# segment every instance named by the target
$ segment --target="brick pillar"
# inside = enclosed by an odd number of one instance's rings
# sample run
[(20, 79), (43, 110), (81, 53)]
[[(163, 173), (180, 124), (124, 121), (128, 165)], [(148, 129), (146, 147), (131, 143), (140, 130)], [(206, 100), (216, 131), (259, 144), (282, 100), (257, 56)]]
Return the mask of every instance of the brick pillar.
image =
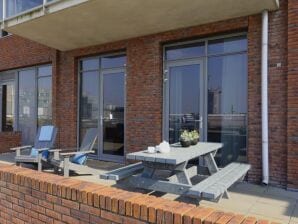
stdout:
[(288, 102), (287, 121), (287, 129), (288, 153), (287, 164), (287, 176), (288, 188), (298, 188), (298, 25), (298, 4), (297, 0), (288, 0), (288, 93), (287, 98)]
[(163, 98), (162, 89), (162, 53), (161, 46), (158, 40), (154, 38), (150, 39), (146, 38), (136, 38), (129, 42), (127, 50), (127, 75), (127, 97), (126, 128), (126, 148), (128, 152), (138, 151), (148, 146), (157, 144), (161, 141), (162, 131), (162, 96)]
[(252, 165), (252, 169), (248, 172), (248, 181), (260, 183), (262, 176), (262, 158), (261, 121), (261, 18), (260, 14), (255, 16), (249, 16), (248, 37), (248, 144), (247, 148), (248, 158), (248, 162)]

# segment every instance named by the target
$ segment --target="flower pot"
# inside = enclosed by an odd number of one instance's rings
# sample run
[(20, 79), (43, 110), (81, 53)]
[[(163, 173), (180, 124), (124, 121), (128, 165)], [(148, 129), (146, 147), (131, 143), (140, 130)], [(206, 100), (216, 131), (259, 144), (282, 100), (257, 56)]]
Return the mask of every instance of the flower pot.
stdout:
[(180, 143), (182, 147), (188, 147), (192, 144), (191, 143), (190, 141), (186, 141), (180, 140)]
[(198, 143), (198, 139), (192, 139), (191, 141), (191, 145), (196, 145)]

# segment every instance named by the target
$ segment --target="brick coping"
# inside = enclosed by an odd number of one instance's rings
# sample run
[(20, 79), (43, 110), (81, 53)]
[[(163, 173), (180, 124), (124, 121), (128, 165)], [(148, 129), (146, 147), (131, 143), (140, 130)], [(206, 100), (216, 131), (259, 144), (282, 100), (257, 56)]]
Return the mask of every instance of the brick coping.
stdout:
[(71, 178), (66, 178), (57, 175), (39, 172), (33, 170), (12, 165), (6, 165), (0, 164), (0, 223), (70, 223), (74, 224), (78, 223), (122, 223), (143, 224), (147, 223), (184, 224), (225, 224), (229, 223), (256, 224), (277, 224), (266, 220), (258, 220), (254, 217), (245, 217), (244, 215), (227, 212), (205, 207), (174, 201), (140, 193), (130, 192), (124, 190), (80, 180), (76, 180)]

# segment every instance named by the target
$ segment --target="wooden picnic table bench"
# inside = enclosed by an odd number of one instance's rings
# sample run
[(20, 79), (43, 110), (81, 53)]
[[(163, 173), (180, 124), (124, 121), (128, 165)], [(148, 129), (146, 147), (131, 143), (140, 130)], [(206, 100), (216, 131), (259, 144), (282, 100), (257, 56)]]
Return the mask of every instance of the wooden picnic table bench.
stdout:
[[(175, 144), (171, 145), (171, 151), (165, 154), (159, 153), (148, 153), (147, 150), (127, 154), (127, 159), (138, 161), (142, 161), (100, 175), (100, 179), (106, 179), (120, 181), (125, 179), (134, 187), (163, 192), (177, 194), (186, 194), (190, 196), (209, 199), (218, 199), (224, 194), (228, 197), (227, 189), (238, 180), (245, 176), (250, 167), (248, 164), (233, 163), (222, 169), (218, 168), (214, 158), (217, 151), (224, 145), (220, 143), (213, 143), (201, 142), (196, 145), (185, 148), (181, 147), (180, 144)], [(188, 166), (189, 161), (201, 157), (203, 157), (211, 176), (195, 185), (193, 185), (190, 179), (191, 178)], [(166, 179), (162, 179), (156, 175), (154, 175), (160, 171), (168, 171), (169, 174)], [(195, 175), (198, 174), (196, 169)]]

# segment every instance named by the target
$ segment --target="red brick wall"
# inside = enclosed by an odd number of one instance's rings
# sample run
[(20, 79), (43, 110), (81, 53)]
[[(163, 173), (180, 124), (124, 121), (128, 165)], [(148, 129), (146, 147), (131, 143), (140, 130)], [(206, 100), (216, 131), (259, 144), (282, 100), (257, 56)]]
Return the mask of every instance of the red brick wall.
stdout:
[(0, 153), (10, 152), (10, 148), (16, 147), (21, 145), (21, 133), (19, 132), (0, 132)]
[[(287, 130), (287, 99), (286, 95), (287, 91), (287, 7), (287, 1), (280, 1), (280, 10), (269, 13), (269, 67), (268, 84), (269, 92), (268, 96), (269, 108), (269, 155), (270, 183), (276, 185), (285, 186), (287, 181), (286, 177), (287, 171)], [(249, 16), (248, 37), (248, 68), (249, 72), (248, 81), (248, 125), (248, 155), (249, 161), (252, 165), (252, 169), (249, 173), (249, 179), (256, 182), (260, 181), (262, 177), (262, 152), (261, 123), (261, 38), (262, 26), (261, 28), (262, 19), (261, 15)]]
[(248, 143), (248, 151), (247, 149), (249, 163), (253, 166), (252, 167), (249, 173), (249, 180), (255, 182), (260, 182), (262, 175), (262, 165), (261, 160), (262, 156), (261, 145), (262, 141), (261, 134), (261, 74), (261, 19), (259, 15), (249, 17), (248, 38)]
[(287, 161), (288, 163), (287, 170), (287, 174), (288, 188), (297, 188), (298, 184), (298, 26), (297, 28), (298, 20), (298, 6), (297, 1), (293, 0), (289, 0), (288, 3), (288, 80), (287, 85), (288, 83), (287, 101), (288, 105), (287, 118), (287, 127), (288, 157)]
[[(78, 86), (77, 67), (78, 59), (85, 56), (98, 55), (109, 52), (124, 51), (127, 55), (127, 88), (126, 151), (137, 151), (147, 146), (160, 143), (162, 136), (162, 45), (165, 43), (198, 38), (240, 31), (248, 31), (248, 160), (253, 166), (249, 174), (249, 181), (260, 182), (262, 173), (261, 160), (261, 41), (261, 16), (257, 15), (172, 31), (96, 46), (65, 52), (60, 52), (23, 39), (15, 36), (0, 39), (0, 71), (20, 67), (52, 62), (53, 66), (53, 109), (54, 123), (59, 127), (58, 142), (59, 147), (68, 147), (76, 145), (77, 113), (77, 90)], [(269, 69), (269, 123), (270, 175), (271, 183), (285, 186), (287, 181), (287, 144), (289, 131), (295, 135), (295, 128), (287, 128), (287, 124), (295, 124), (293, 120), (289, 122), (289, 117), (295, 119), (286, 112), (297, 113), (286, 108), (295, 107), (295, 103), (287, 104), (287, 68), (287, 0), (281, 0), (281, 10), (270, 13), (270, 25), (269, 44), (270, 48)], [(291, 165), (291, 175), (297, 174), (297, 169)], [(296, 161), (294, 157), (290, 157), (293, 165)], [(288, 146), (294, 149), (294, 144)], [(281, 67), (276, 66), (281, 62)], [(294, 136), (291, 140), (296, 141)]]
[[(58, 100), (61, 104), (58, 108), (60, 115), (64, 111), (72, 111), (71, 114), (67, 113), (63, 117), (60, 124), (60, 128), (67, 128), (76, 124), (76, 116), (77, 104), (77, 95), (72, 94), (77, 91), (77, 80), (76, 59), (81, 57), (117, 51), (126, 51), (127, 55), (127, 92), (126, 137), (126, 149), (129, 151), (137, 151), (149, 145), (154, 145), (160, 142), (162, 138), (162, 78), (163, 74), (162, 67), (162, 45), (167, 42), (184, 40), (203, 37), (209, 35), (215, 35), (230, 32), (234, 32), (246, 30), (248, 25), (248, 18), (239, 18), (232, 20), (194, 27), (158, 34), (108, 44), (61, 53), (63, 58), (61, 67), (59, 79), (61, 79), (60, 85), (64, 87), (59, 92), (61, 98)], [(62, 132), (60, 138), (61, 144), (75, 144), (76, 136), (74, 132)], [(62, 84), (67, 82), (68, 86)], [(67, 106), (63, 104), (67, 101)]]
[(55, 55), (55, 50), (49, 48), (31, 41), (13, 35), (1, 38), (0, 43), (0, 71), (4, 71), (6, 70), (20, 68), (42, 64), (48, 63), (52, 62)]
[(99, 223), (104, 224), (144, 224), (149, 223), (182, 224), (203, 223), (201, 224), (219, 223), (223, 224), (228, 223), (265, 223), (269, 224), (271, 222), (264, 220), (258, 220), (253, 217), (246, 217), (243, 215), (228, 213), (204, 207), (197, 207), (193, 205), (164, 199), (139, 193), (129, 192), (120, 189), (103, 186), (103, 185), (66, 178), (60, 176), (37, 172), (32, 170), (14, 166), (5, 166), (0, 164), (0, 224), (9, 224), (13, 223), (20, 224), (30, 223), (35, 224), (41, 223), (58, 224), (95, 224)]
[(268, 77), (269, 99), (268, 98), (269, 106), (269, 151), (270, 183), (272, 184), (285, 186), (287, 182), (286, 174), (287, 172), (287, 98), (287, 64), (288, 66), (287, 54), (287, 0), (282, 0), (280, 3), (280, 10), (269, 14), (269, 73)]

